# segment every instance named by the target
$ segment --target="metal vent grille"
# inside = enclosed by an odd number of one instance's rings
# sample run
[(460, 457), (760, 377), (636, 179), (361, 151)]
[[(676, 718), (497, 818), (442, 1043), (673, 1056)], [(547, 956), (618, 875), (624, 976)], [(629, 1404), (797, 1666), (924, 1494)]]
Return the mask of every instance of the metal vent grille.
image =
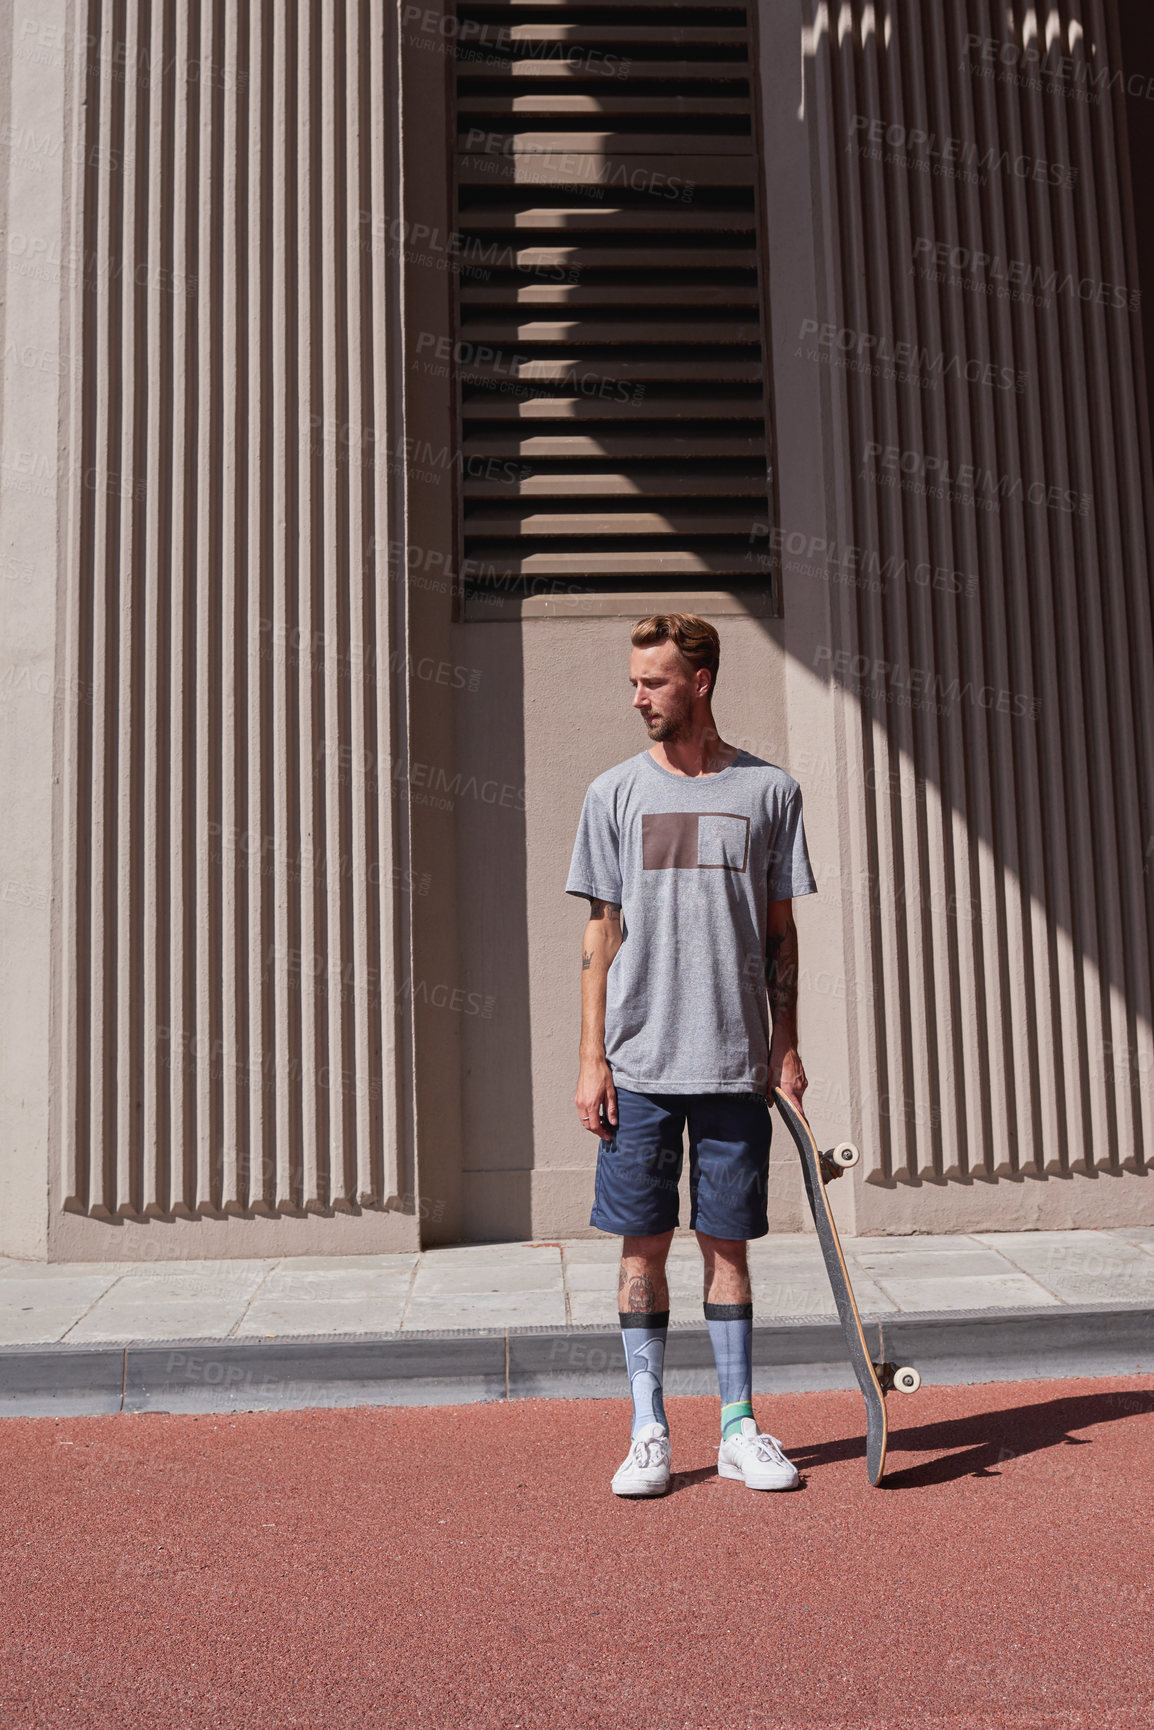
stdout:
[(577, 4), (562, 0), (461, 0), (456, 13), (457, 379), (461, 460), (461, 547), (465, 594), (582, 590), (771, 587), (765, 550), (772, 495), (759, 257), (760, 199), (750, 19), (744, 6), (640, 0)]

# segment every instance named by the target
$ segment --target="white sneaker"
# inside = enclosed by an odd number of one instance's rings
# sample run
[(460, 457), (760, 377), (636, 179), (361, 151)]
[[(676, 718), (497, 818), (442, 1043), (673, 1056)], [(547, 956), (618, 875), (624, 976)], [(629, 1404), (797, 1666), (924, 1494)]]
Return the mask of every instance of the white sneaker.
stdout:
[(619, 1496), (661, 1496), (669, 1490), (671, 1449), (668, 1432), (659, 1423), (649, 1423), (632, 1439), (629, 1453), (612, 1480), (612, 1492)]
[(772, 1436), (758, 1431), (754, 1418), (742, 1418), (739, 1432), (722, 1441), (718, 1453), (718, 1473), (720, 1477), (743, 1481), (748, 1488), (760, 1490), (794, 1489), (800, 1483), (797, 1470), (784, 1454), (778, 1440)]

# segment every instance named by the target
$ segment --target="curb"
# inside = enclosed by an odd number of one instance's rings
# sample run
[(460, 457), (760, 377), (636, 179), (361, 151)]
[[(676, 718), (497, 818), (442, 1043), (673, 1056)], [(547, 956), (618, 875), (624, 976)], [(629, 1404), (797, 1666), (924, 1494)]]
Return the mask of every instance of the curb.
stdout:
[[(619, 1332), (594, 1326), (581, 1328), (519, 1328), (402, 1334), (33, 1346), (0, 1347), (0, 1416), (41, 1417), (149, 1412), (214, 1413), (371, 1405), (433, 1405), (530, 1398), (622, 1397), (625, 1391)], [(882, 1359), (919, 1368), (924, 1383), (964, 1383), (1154, 1372), (1154, 1307), (1104, 1304), (1019, 1310), (900, 1314), (865, 1321), (867, 1337)], [(754, 1328), (754, 1393), (814, 1391), (855, 1386), (837, 1321), (799, 1316)], [(716, 1379), (709, 1335), (697, 1326), (675, 1326), (669, 1332), (664, 1383), (668, 1396), (716, 1392)]]

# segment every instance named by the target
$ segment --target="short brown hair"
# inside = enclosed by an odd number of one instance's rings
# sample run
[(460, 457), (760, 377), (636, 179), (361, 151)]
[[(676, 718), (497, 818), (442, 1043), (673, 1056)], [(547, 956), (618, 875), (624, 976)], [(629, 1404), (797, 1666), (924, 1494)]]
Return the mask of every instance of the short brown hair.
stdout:
[(693, 670), (705, 667), (712, 675), (708, 694), (711, 698), (717, 682), (720, 654), (720, 638), (714, 626), (699, 616), (679, 613), (649, 615), (637, 621), (631, 632), (631, 646), (642, 648), (657, 646), (665, 642), (672, 642), (685, 663)]

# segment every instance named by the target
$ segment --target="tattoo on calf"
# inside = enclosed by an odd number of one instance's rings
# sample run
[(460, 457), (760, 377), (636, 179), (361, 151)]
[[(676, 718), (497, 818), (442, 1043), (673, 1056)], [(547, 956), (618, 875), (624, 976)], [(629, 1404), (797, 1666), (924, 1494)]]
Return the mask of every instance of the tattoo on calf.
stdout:
[(647, 1314), (658, 1312), (655, 1286), (651, 1278), (645, 1274), (628, 1276), (623, 1266), (619, 1274), (618, 1297), (618, 1311)]

